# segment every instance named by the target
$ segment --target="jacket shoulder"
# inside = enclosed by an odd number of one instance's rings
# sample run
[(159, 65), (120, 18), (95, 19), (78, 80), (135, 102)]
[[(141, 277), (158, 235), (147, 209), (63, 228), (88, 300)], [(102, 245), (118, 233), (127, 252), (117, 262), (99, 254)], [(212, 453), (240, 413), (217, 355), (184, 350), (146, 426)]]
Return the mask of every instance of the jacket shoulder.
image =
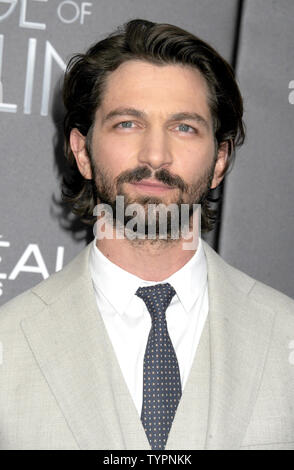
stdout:
[(276, 309), (281, 309), (279, 308), (288, 309), (294, 314), (294, 299), (280, 291), (268, 285), (257, 280), (255, 282), (251, 290), (250, 295), (260, 302), (267, 301)]
[(38, 296), (33, 293), (32, 289), (29, 289), (24, 292), (18, 295), (3, 305), (0, 309), (0, 329), (2, 333), (5, 330), (10, 328), (14, 324), (18, 324), (23, 318), (28, 316), (33, 315), (44, 308), (44, 303)]
[(255, 281), (255, 282), (250, 292), (250, 297), (256, 301), (268, 307), (276, 313), (276, 318), (275, 329), (281, 337), (288, 337), (290, 330), (293, 337), (294, 325), (294, 300), (290, 297), (283, 293), (259, 281)]
[(245, 291), (249, 298), (261, 306), (265, 316), (270, 312), (274, 312), (275, 316), (275, 320), (273, 334), (273, 343), (278, 344), (280, 348), (283, 348), (290, 340), (293, 336), (294, 326), (294, 300), (282, 292), (258, 280), (236, 268), (226, 263), (226, 269), (227, 275), (236, 286), (241, 290)]
[(209, 257), (209, 259), (213, 264), (215, 270), (217, 267), (219, 277), (224, 277), (238, 290), (249, 296), (250, 299), (271, 309), (278, 313), (285, 312), (294, 317), (294, 300), (290, 297), (278, 290), (254, 278), (253, 277), (228, 263), (225, 259), (206, 243), (204, 243), (205, 252)]
[(18, 295), (4, 304), (0, 309), (0, 329), (2, 330), (10, 327), (14, 322), (18, 324), (23, 318), (34, 315), (39, 312), (45, 307), (56, 300), (66, 289), (70, 288), (71, 283), (78, 277), (86, 274), (88, 266), (88, 256), (91, 242), (71, 261), (59, 271), (52, 274), (46, 279), (40, 282), (33, 287)]

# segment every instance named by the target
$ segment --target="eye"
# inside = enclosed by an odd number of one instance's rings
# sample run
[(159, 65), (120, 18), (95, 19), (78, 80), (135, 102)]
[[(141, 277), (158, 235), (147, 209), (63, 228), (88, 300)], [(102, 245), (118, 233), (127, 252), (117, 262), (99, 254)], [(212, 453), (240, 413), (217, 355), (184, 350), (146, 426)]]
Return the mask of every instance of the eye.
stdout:
[(182, 123), (177, 126), (179, 128), (180, 132), (189, 133), (197, 133), (197, 130), (191, 126), (190, 126), (186, 124)]
[(114, 127), (119, 128), (131, 128), (134, 123), (133, 121), (125, 121), (121, 122), (115, 125)]

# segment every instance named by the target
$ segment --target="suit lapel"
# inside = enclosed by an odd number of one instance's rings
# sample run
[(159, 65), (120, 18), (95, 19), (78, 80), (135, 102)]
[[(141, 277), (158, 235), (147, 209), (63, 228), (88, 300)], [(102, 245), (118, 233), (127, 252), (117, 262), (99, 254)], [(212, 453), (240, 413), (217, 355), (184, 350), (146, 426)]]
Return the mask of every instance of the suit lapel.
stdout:
[(274, 317), (273, 311), (251, 299), (249, 293), (254, 281), (245, 275), (226, 264), (215, 251), (210, 248), (208, 244), (204, 243), (208, 267), (209, 315), (211, 354), (211, 392), (206, 449), (238, 449), (244, 437), (256, 399), (262, 376), (265, 361), (270, 341)]
[(207, 320), (206, 321), (194, 358), (187, 382), (183, 391), (167, 441), (166, 450), (190, 450), (200, 450), (204, 448), (206, 440), (210, 390), (210, 355), (209, 332), (209, 324)]
[(89, 244), (71, 264), (66, 267), (64, 272), (57, 273), (50, 282), (59, 286), (61, 292), (57, 299), (50, 299), (50, 289), (44, 289), (45, 285), (36, 286), (34, 291), (49, 303), (40, 314), (22, 321), (22, 328), (38, 363), (49, 385), (80, 448), (85, 449), (151, 449), (136, 409), (122, 374), (102, 319), (98, 311), (88, 265)]

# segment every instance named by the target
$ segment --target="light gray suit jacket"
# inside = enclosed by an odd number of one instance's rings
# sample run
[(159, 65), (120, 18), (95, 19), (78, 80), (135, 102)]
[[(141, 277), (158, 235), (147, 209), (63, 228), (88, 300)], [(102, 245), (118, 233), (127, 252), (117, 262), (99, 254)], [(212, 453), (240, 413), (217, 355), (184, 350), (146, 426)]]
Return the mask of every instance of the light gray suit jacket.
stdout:
[[(60, 271), (9, 302), (0, 309), (0, 344), (2, 351), (2, 361), (0, 367), (0, 449), (150, 449), (142, 424), (124, 379), (111, 343), (98, 310), (88, 266), (89, 243), (78, 256)], [(169, 436), (166, 449), (294, 449), (294, 343), (294, 301), (283, 294), (255, 280), (226, 263), (207, 243), (203, 242), (208, 265), (209, 313), (194, 360)]]

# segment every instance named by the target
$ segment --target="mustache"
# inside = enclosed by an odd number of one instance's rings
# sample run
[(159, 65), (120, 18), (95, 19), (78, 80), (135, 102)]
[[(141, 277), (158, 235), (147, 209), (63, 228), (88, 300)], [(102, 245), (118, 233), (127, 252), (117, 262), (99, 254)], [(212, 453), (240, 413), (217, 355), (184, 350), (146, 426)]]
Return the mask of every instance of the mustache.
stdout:
[[(138, 167), (133, 170), (127, 170), (120, 174), (116, 179), (119, 186), (120, 184), (128, 182), (126, 183), (138, 182), (144, 179), (150, 178), (152, 175), (152, 171), (146, 166), (142, 167)], [(154, 179), (172, 188), (177, 187), (183, 192), (188, 192), (188, 185), (184, 182), (182, 178), (176, 175), (171, 175), (166, 169), (162, 168), (163, 169), (157, 170), (154, 174)]]

